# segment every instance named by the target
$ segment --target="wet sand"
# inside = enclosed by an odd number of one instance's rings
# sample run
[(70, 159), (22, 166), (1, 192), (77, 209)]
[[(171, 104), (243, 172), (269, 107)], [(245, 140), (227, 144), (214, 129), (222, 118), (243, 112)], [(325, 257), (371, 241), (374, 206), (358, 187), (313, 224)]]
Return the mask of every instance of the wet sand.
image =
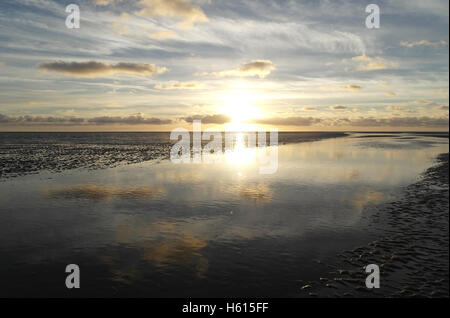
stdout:
[[(174, 165), (167, 160), (130, 165), (117, 159), (135, 155), (117, 153), (121, 148), (150, 147), (164, 143), (163, 137), (148, 141), (149, 135), (109, 137), (102, 140), (92, 135), (61, 140), (61, 138), (21, 141), (22, 145), (43, 149), (65, 145), (70, 148), (64, 157), (44, 153), (54, 165), (76, 165), (82, 150), (95, 145), (99, 149), (98, 166), (104, 168), (124, 164), (119, 168), (88, 171), (81, 166), (76, 172), (49, 173), (0, 180), (3, 210), (0, 214), (1, 252), (0, 279), (5, 287), (0, 294), (7, 296), (72, 296), (61, 283), (62, 268), (72, 261), (84, 268), (82, 296), (91, 297), (119, 296), (136, 297), (226, 297), (230, 296), (262, 297), (448, 297), (448, 142), (426, 138), (411, 139), (407, 134), (387, 138), (340, 138), (299, 144), (295, 142), (321, 139), (321, 134), (294, 134), (283, 136), (279, 140), (291, 144), (280, 147), (280, 165), (278, 173), (262, 179), (254, 166), (242, 166), (238, 161), (229, 165)], [(381, 269), (381, 289), (366, 290), (364, 266), (377, 263)], [(431, 165), (432, 160), (441, 152), (437, 164), (426, 171), (418, 182), (417, 176)], [(18, 156), (27, 162), (27, 153), (17, 148)], [(0, 141), (4, 149), (20, 142), (13, 140), (6, 145)], [(322, 139), (335, 135), (326, 133)]]
[[(93, 170), (117, 167), (122, 165), (138, 163), (147, 161), (169, 159), (170, 150), (174, 142), (169, 139), (170, 133), (58, 133), (0, 133), (0, 180), (32, 174), (36, 174), (42, 171), (58, 172), (80, 168)], [(313, 132), (297, 133), (281, 132), (279, 136), (279, 143), (283, 144), (316, 141), (329, 138), (334, 138), (348, 136), (344, 133), (334, 132)]]
[(35, 174), (41, 171), (59, 172), (69, 170), (81, 168), (92, 169), (101, 169), (117, 167), (118, 165), (137, 163), (145, 161), (160, 159), (167, 159), (170, 151), (171, 144), (159, 144), (147, 146), (125, 145), (19, 145), (14, 145), (0, 148), (2, 154), (0, 173), (0, 179), (23, 176), (29, 174)]
[[(300, 281), (300, 297), (449, 297), (449, 217), (448, 213), (449, 203), (449, 154), (445, 153), (438, 156), (436, 165), (428, 169), (422, 176), (421, 180), (407, 187), (404, 191), (404, 196), (393, 202), (375, 207), (368, 219), (368, 231), (376, 232), (379, 239), (373, 241), (366, 245), (340, 253), (336, 263), (327, 263), (329, 271), (315, 281)], [(380, 268), (380, 289), (367, 289), (365, 285), (365, 267), (369, 264), (377, 264)]]

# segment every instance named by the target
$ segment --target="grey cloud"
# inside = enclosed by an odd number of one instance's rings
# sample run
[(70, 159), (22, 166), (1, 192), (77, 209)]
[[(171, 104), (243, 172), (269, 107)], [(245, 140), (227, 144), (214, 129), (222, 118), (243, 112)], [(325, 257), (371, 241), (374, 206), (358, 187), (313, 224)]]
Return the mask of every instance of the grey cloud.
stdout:
[(107, 116), (91, 118), (71, 117), (36, 116), (27, 115), (21, 116), (9, 116), (0, 114), (0, 123), (9, 124), (59, 124), (82, 125), (90, 125), (94, 124), (98, 125), (111, 124), (121, 124), (136, 125), (140, 124), (161, 125), (172, 123), (172, 120), (155, 118), (145, 118), (141, 115), (133, 115), (126, 117), (119, 117), (121, 116), (111, 117)]
[(387, 127), (391, 128), (400, 127), (425, 127), (429, 128), (436, 127), (449, 127), (449, 117), (430, 117), (424, 116), (422, 117), (406, 117), (384, 118), (367, 117), (349, 118), (327, 119), (323, 119), (315, 117), (295, 117), (256, 119), (249, 121), (250, 123), (264, 124), (276, 126), (313, 126), (317, 125), (321, 126), (350, 127), (357, 127), (361, 128), (366, 127)]
[(345, 106), (338, 105), (336, 106), (331, 106), (330, 109), (335, 110), (344, 110), (348, 108)]
[(199, 115), (191, 116), (183, 118), (181, 119), (189, 123), (193, 122), (195, 120), (201, 120), (202, 123), (207, 124), (222, 124), (227, 123), (232, 121), (231, 117), (223, 114), (217, 114), (213, 115)]
[(95, 77), (118, 74), (128, 74), (146, 76), (151, 76), (161, 74), (168, 70), (164, 67), (160, 67), (153, 64), (120, 63), (116, 64), (110, 64), (96, 61), (76, 62), (53, 61), (51, 62), (46, 62), (39, 64), (39, 68), (42, 70), (62, 73), (67, 75), (71, 75), (79, 77)]
[(126, 117), (121, 117), (117, 116), (113, 117), (109, 116), (105, 116), (92, 118), (88, 120), (89, 123), (102, 124), (127, 124), (131, 125), (142, 124), (163, 125), (172, 123), (172, 120), (166, 119), (162, 119), (151, 117), (153, 118), (145, 118), (140, 115), (133, 115)]
[(274, 118), (269, 118), (255, 119), (248, 122), (268, 125), (293, 126), (308, 126), (320, 123), (322, 121), (320, 118), (306, 117), (289, 117), (285, 118), (277, 117), (272, 117)]
[(363, 88), (361, 86), (355, 85), (348, 85), (344, 86), (326, 86), (320, 87), (320, 89), (330, 91), (346, 91), (344, 90), (351, 91), (359, 91)]
[(43, 116), (33, 116), (29, 115), (19, 116), (9, 116), (0, 114), (0, 122), (3, 123), (9, 123), (7, 124), (15, 123), (17, 124), (36, 123), (67, 124), (76, 124), (85, 122), (83, 118), (73, 117), (65, 117)]
[(334, 125), (338, 126), (342, 125), (346, 126), (363, 127), (449, 127), (449, 117), (440, 117), (436, 118), (423, 116), (424, 117), (403, 117), (387, 118), (361, 117), (354, 119), (342, 118), (335, 121)]

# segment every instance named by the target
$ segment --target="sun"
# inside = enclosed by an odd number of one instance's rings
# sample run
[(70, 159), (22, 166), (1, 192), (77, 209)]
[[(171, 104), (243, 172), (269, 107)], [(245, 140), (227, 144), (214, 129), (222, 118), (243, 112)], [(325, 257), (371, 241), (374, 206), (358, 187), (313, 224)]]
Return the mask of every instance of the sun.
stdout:
[(261, 114), (261, 110), (255, 105), (257, 100), (258, 99), (256, 95), (249, 92), (243, 91), (236, 91), (228, 94), (223, 97), (223, 101), (221, 109), (219, 111), (224, 114), (227, 115), (231, 118), (231, 125), (235, 128), (244, 127), (247, 122), (252, 119), (258, 118)]

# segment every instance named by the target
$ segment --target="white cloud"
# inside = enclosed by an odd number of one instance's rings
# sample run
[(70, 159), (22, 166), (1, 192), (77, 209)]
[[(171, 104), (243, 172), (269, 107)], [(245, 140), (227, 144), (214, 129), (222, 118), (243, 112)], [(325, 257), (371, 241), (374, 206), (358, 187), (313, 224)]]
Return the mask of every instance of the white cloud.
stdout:
[(142, 8), (137, 14), (141, 16), (160, 17), (174, 17), (182, 20), (180, 23), (181, 26), (188, 28), (192, 27), (194, 23), (204, 22), (208, 22), (209, 20), (203, 11), (199, 6), (191, 4), (188, 0), (140, 0), (138, 3), (141, 8)]
[(250, 62), (242, 65), (238, 68), (234, 69), (210, 73), (206, 72), (197, 73), (197, 75), (205, 76), (209, 75), (221, 77), (235, 76), (238, 77), (251, 77), (256, 76), (260, 78), (264, 78), (270, 74), (275, 68), (275, 65), (269, 60), (254, 60)]

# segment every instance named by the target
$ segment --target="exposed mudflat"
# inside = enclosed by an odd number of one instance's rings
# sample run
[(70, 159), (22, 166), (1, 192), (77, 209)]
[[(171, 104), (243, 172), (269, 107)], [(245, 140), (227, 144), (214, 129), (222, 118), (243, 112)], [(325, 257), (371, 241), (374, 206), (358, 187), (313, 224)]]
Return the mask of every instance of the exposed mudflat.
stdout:
[[(170, 140), (170, 133), (0, 133), (0, 180), (8, 178), (38, 173), (42, 171), (59, 172), (78, 168), (97, 169), (111, 168), (116, 166), (153, 160), (168, 159), (170, 155), (170, 150), (174, 142)], [(279, 144), (313, 141), (327, 138), (344, 137), (346, 133), (279, 133)]]
[(123, 164), (128, 164), (141, 162), (151, 160), (168, 158), (170, 151), (171, 144), (159, 144), (143, 146), (131, 145), (73, 145), (69, 144), (51, 145), (32, 145), (0, 145), (0, 158), (1, 162), (0, 171), (0, 179), (20, 176), (28, 174), (37, 173), (44, 170), (55, 172), (80, 168), (95, 169), (100, 169), (113, 167)]
[[(338, 255), (338, 261), (327, 265), (330, 271), (315, 281), (300, 282), (300, 295), (304, 297), (436, 297), (449, 297), (449, 217), (448, 213), (449, 203), (449, 153), (439, 155), (437, 159), (438, 164), (428, 169), (423, 175), (420, 181), (407, 187), (404, 192), (404, 196), (393, 202), (376, 207), (376, 211), (369, 216), (369, 231), (377, 233), (378, 239), (353, 250), (345, 251)], [(366, 274), (365, 267), (369, 264), (378, 264), (380, 269), (380, 289), (367, 289), (365, 285)]]

